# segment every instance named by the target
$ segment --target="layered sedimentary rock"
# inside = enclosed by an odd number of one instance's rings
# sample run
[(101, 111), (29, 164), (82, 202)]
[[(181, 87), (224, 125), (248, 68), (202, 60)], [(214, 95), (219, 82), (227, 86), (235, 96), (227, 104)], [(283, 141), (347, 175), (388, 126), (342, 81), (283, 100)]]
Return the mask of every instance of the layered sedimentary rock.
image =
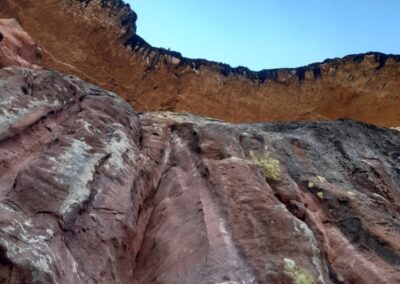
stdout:
[(294, 69), (279, 69), (254, 72), (242, 67), (232, 68), (227, 65), (203, 60), (193, 60), (182, 57), (179, 53), (152, 47), (136, 34), (136, 14), (120, 0), (58, 0), (29, 1), (23, 0), (3, 0), (0, 17), (16, 18), (41, 45), (45, 51), (44, 66), (74, 74), (119, 94), (139, 111), (157, 110), (185, 111), (209, 116), (235, 122), (306, 120), (320, 120), (347, 117), (386, 126), (398, 126), (400, 122), (400, 113), (397, 108), (400, 97), (400, 56), (371, 53), (345, 57)]
[(400, 131), (385, 129), (354, 121), (235, 124), (190, 115), (165, 112), (137, 113), (118, 96), (73, 77), (46, 70), (31, 70), (20, 67), (7, 67), (0, 71), (0, 283), (296, 283), (400, 283), (400, 243), (400, 192)]

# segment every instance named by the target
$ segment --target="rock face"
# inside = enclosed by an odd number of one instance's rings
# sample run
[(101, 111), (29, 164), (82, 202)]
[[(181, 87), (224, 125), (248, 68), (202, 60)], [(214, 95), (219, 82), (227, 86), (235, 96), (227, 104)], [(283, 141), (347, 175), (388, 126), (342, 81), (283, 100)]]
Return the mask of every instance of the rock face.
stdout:
[(10, 67), (0, 71), (0, 283), (296, 283), (400, 283), (400, 191), (400, 131), (380, 128), (354, 121), (235, 124), (190, 115), (165, 112), (153, 113), (137, 113), (118, 96), (72, 77), (49, 71)]
[(37, 69), (40, 63), (42, 55), (41, 50), (33, 41), (29, 35), (23, 30), (15, 19), (0, 19), (0, 69), (7, 66), (14, 65)]
[[(41, 50), (14, 20), (2, 20), (0, 24), (0, 68), (0, 94), (0, 283), (286, 283), (290, 284), (331, 283), (400, 283), (400, 131), (353, 121), (235, 124), (193, 115), (168, 112), (135, 112), (128, 103), (116, 95), (75, 77), (40, 69)], [(136, 15), (121, 1), (39, 1), (5, 0), (0, 14), (15, 14), (45, 47), (45, 65), (69, 71), (121, 92), (142, 109), (159, 108), (167, 99), (166, 109), (181, 109), (196, 103), (200, 113), (221, 111), (221, 106), (228, 107), (218, 116), (229, 118), (237, 111), (237, 120), (252, 120), (258, 115), (272, 119), (300, 117), (289, 104), (309, 105), (317, 110), (300, 118), (328, 118), (347, 113), (367, 119), (384, 107), (379, 123), (390, 125), (397, 123), (399, 57), (379, 54), (355, 56), (293, 70), (275, 70), (256, 73), (204, 61), (184, 59), (178, 54), (152, 48), (135, 34)], [(290, 97), (295, 89), (299, 92), (296, 100), (287, 100), (281, 114), (259, 113), (248, 102), (267, 107), (280, 107), (287, 98), (273, 99), (279, 89)], [(329, 98), (313, 95), (310, 91), (332, 90)], [(65, 30), (60, 29), (62, 15), (71, 17)], [(62, 53), (55, 48), (67, 43), (73, 44)], [(106, 72), (116, 78), (112, 83), (104, 81)], [(245, 97), (237, 95), (242, 88), (250, 91)], [(265, 96), (258, 94), (261, 89), (272, 93)], [(88, 42), (75, 38), (84, 35)], [(336, 101), (334, 111), (329, 99)], [(225, 90), (218, 97), (215, 92)]]
[(178, 53), (152, 47), (136, 34), (136, 14), (120, 0), (45, 0), (37, 1), (15, 0), (2, 0), (1, 17), (16, 18), (44, 49), (45, 57), (42, 65), (46, 67), (77, 75), (86, 80), (118, 93), (139, 111), (162, 110), (190, 112), (234, 122), (309, 120), (322, 120), (346, 117), (373, 123), (377, 125), (396, 127), (400, 125), (400, 113), (397, 108), (400, 97), (400, 56), (372, 53), (350, 56), (340, 59), (330, 60), (295, 69), (279, 69), (254, 72), (242, 67), (231, 69), (228, 65), (202, 60), (195, 60), (184, 58)]

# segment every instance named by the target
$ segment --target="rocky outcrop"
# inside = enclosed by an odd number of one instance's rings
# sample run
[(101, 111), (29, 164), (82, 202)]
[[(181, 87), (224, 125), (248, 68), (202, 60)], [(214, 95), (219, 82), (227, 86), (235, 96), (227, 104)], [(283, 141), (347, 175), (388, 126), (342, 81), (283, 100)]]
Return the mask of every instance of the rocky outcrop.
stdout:
[(40, 63), (42, 55), (41, 50), (33, 41), (29, 35), (23, 30), (15, 19), (0, 19), (0, 69), (12, 65), (14, 65), (37, 69)]
[(228, 65), (202, 60), (193, 60), (182, 57), (179, 53), (152, 47), (136, 34), (136, 14), (120, 0), (105, 1), (99, 0), (84, 1), (80, 0), (46, 0), (36, 1), (14, 0), (3, 0), (0, 17), (15, 17), (41, 45), (44, 50), (44, 66), (77, 75), (102, 87), (117, 92), (139, 111), (158, 110), (185, 111), (235, 122), (308, 120), (321, 120), (345, 117), (356, 119), (380, 125), (397, 127), (400, 123), (400, 114), (397, 108), (397, 103), (400, 98), (400, 56), (371, 53), (350, 56), (340, 59), (329, 60), (300, 68), (267, 70), (253, 72), (244, 67), (232, 68)]
[[(42, 52), (14, 20), (0, 21), (0, 68), (0, 95), (0, 283), (292, 283), (296, 284), (325, 283), (400, 283), (400, 133), (397, 128), (389, 129), (345, 119), (329, 122), (310, 122), (235, 124), (189, 114), (166, 112), (135, 112), (127, 102), (113, 93), (71, 76), (38, 68)], [(44, 65), (72, 72), (113, 89), (121, 89), (127, 98), (143, 109), (160, 108), (181, 109), (182, 105), (199, 104), (199, 113), (221, 110), (219, 117), (229, 117), (236, 110), (238, 120), (246, 120), (252, 111), (259, 115), (254, 107), (246, 104), (257, 96), (257, 104), (266, 107), (282, 107), (281, 117), (296, 117), (295, 108), (310, 104), (318, 110), (300, 118), (327, 118), (346, 113), (370, 117), (385, 108), (379, 123), (391, 125), (397, 120), (396, 112), (398, 57), (375, 54), (348, 57), (293, 70), (275, 70), (256, 73), (243, 68), (233, 69), (225, 65), (182, 58), (179, 54), (151, 47), (134, 33), (136, 16), (122, 1), (39, 1), (5, 0), (0, 14), (13, 14), (44, 43)], [(288, 100), (285, 107), (272, 95), (264, 96), (250, 93), (264, 89), (279, 94), (298, 90), (297, 100)], [(336, 109), (329, 99), (314, 95), (308, 91), (331, 90)], [(125, 69), (132, 69), (112, 82), (103, 81), (106, 70), (112, 77)], [(59, 29), (61, 14), (71, 18), (64, 30)], [(242, 88), (249, 90), (248, 99), (237, 95)], [(73, 45), (63, 51), (55, 48), (66, 43)], [(85, 34), (88, 41), (74, 41)], [(347, 90), (355, 90), (350, 100)], [(279, 114), (261, 113), (272, 118)], [(362, 88), (363, 96), (356, 95)], [(156, 95), (163, 90), (165, 96)]]
[(73, 77), (50, 71), (8, 67), (0, 71), (0, 283), (332, 283), (398, 283), (400, 279), (399, 189), (400, 185), (400, 131), (385, 129), (354, 121), (233, 124), (191, 115), (165, 112), (137, 113), (118, 96)]

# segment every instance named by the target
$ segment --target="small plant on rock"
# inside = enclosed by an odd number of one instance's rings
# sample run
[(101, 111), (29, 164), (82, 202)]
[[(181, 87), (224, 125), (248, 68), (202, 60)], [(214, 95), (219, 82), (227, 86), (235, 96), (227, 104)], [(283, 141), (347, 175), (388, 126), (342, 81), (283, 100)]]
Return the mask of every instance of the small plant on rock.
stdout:
[(293, 279), (295, 284), (313, 284), (315, 283), (313, 278), (309, 272), (305, 269), (296, 265), (296, 264), (293, 260), (289, 259), (285, 259), (285, 271), (288, 276), (289, 276)]
[(250, 156), (254, 163), (258, 166), (262, 168), (267, 179), (269, 179), (275, 181), (279, 181), (281, 178), (281, 172), (279, 160), (271, 158), (269, 152), (267, 145), (265, 148), (263, 152), (263, 154), (259, 155), (256, 154), (252, 151), (250, 151)]

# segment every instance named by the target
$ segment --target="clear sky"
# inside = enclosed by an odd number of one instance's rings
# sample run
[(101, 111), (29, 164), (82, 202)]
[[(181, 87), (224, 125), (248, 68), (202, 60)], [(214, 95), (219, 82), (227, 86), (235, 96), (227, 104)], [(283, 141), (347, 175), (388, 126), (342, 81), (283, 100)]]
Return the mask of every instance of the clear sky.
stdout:
[(235, 66), (242, 65), (254, 70), (282, 67), (297, 67), (329, 58), (340, 57), (350, 54), (372, 51), (400, 54), (400, 0), (126, 0), (138, 15), (138, 34), (154, 46), (168, 48), (181, 52), (185, 57), (206, 59), (226, 63)]

